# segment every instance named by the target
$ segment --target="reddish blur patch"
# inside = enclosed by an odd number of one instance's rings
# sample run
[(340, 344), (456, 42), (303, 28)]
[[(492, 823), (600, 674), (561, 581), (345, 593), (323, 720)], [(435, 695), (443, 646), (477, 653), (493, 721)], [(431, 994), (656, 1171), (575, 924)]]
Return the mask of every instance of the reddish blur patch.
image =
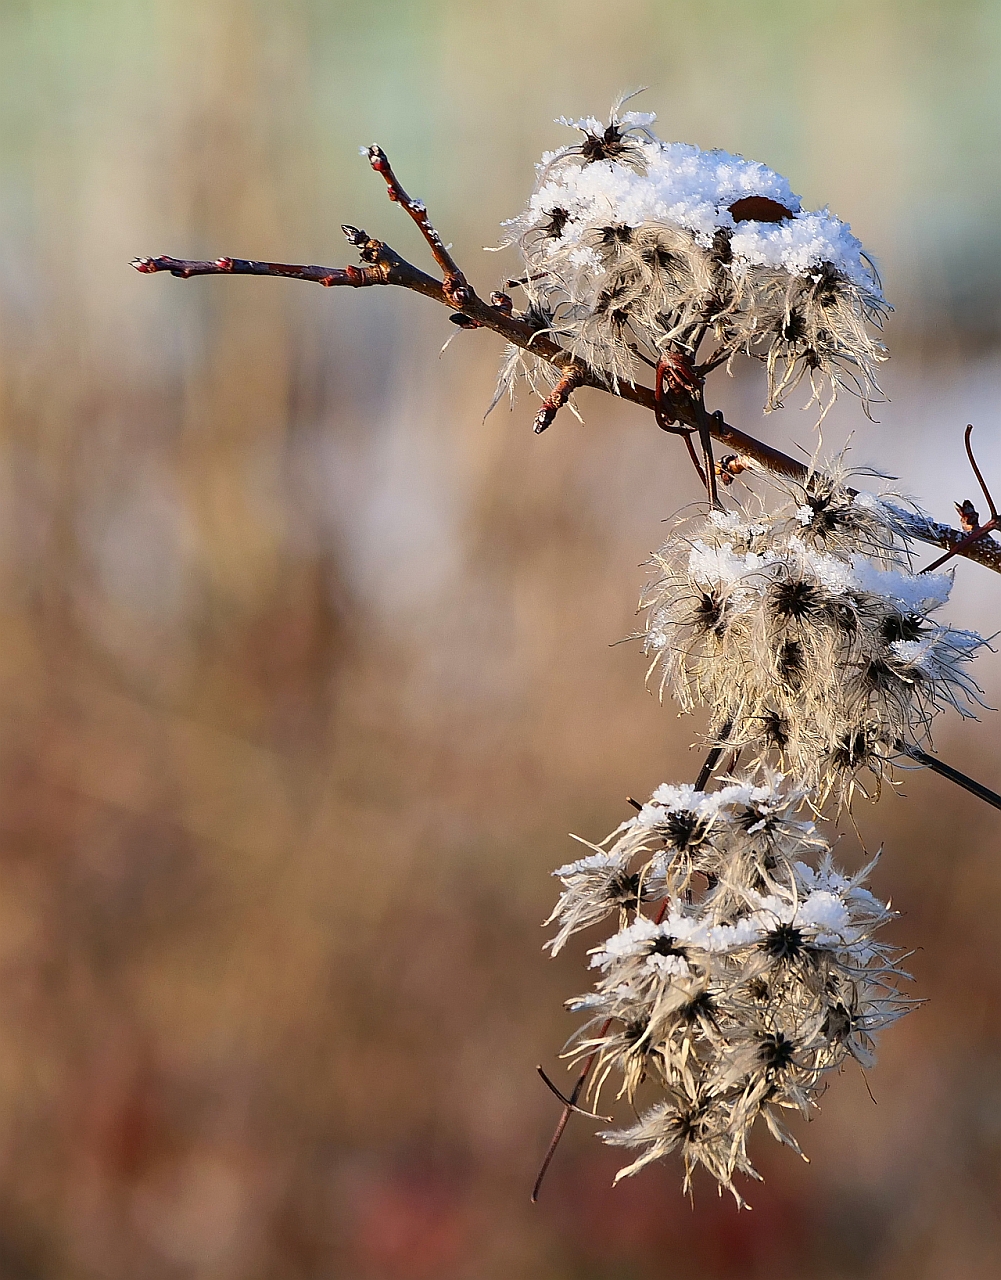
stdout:
[(422, 1173), (418, 1176), (391, 1174), (361, 1185), (354, 1196), (351, 1229), (352, 1259), (359, 1273), (373, 1280), (428, 1280), (439, 1277), (468, 1252), (468, 1213), (460, 1187)]
[(794, 1274), (807, 1257), (811, 1230), (809, 1206), (771, 1176), (762, 1184), (751, 1183), (742, 1188), (753, 1209), (739, 1211), (729, 1195), (718, 1196), (714, 1182), (696, 1173), (693, 1202), (680, 1193), (680, 1167), (647, 1168), (641, 1177), (625, 1180), (613, 1189), (610, 1184), (620, 1162), (601, 1155), (578, 1166), (554, 1188), (550, 1208), (555, 1229), (563, 1236), (580, 1268), (629, 1266), (629, 1274), (645, 1280), (664, 1280), (665, 1276), (695, 1274), (707, 1280), (746, 1280), (750, 1277)]

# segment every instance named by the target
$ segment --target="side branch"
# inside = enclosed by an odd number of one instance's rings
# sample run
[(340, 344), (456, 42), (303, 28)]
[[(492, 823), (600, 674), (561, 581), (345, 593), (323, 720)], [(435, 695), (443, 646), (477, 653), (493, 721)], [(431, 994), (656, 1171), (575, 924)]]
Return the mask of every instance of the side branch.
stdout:
[(1001, 796), (989, 788), (920, 748), (898, 741), (896, 745), (902, 754), (959, 786), (997, 809), (1001, 810)]
[(455, 262), (429, 218), (424, 202), (410, 197), (396, 178), (388, 159), (380, 145), (371, 145), (366, 152), (373, 169), (383, 177), (386, 183), (390, 200), (399, 204), (415, 222), (428, 244), (437, 263), (444, 275), (443, 288), (447, 299), (452, 306), (460, 307), (471, 292), (463, 274)]
[(333, 268), (320, 266), (285, 264), (225, 257), (212, 261), (181, 260), (166, 256), (151, 258), (147, 257), (134, 259), (131, 265), (139, 272), (147, 274), (166, 272), (180, 278), (204, 275), (265, 275), (314, 281), (328, 287), (342, 285), (357, 287), (389, 283), (378, 272), (366, 267)]

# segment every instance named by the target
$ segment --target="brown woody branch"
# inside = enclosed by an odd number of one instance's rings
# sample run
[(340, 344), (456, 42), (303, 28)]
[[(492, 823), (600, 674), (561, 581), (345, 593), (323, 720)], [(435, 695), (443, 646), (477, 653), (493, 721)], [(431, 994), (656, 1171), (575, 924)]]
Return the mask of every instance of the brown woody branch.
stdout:
[[(653, 388), (614, 379), (601, 369), (587, 366), (545, 332), (511, 313), (510, 302), (503, 294), (489, 303), (480, 298), (466, 280), (431, 223), (422, 202), (411, 199), (398, 182), (382, 149), (374, 145), (366, 150), (372, 167), (386, 180), (390, 198), (402, 206), (419, 227), (445, 277), (441, 282), (419, 270), (384, 243), (349, 225), (342, 228), (350, 242), (358, 248), (363, 266), (340, 268), (274, 263), (225, 257), (212, 261), (190, 261), (170, 257), (136, 258), (132, 264), (140, 273), (168, 272), (178, 277), (242, 274), (283, 277), (317, 282), (326, 287), (392, 285), (418, 292), (465, 316), (472, 327), (489, 328), (514, 344), (572, 375), (573, 389), (586, 386), (609, 393), (656, 413), (659, 405)], [(804, 483), (811, 475), (807, 465), (727, 423), (720, 411), (708, 413), (700, 396), (676, 394), (672, 405), (673, 417), (685, 433), (692, 431), (717, 440), (735, 454), (739, 463), (749, 460), (766, 470)], [(989, 537), (988, 527), (973, 534), (938, 522), (922, 514), (894, 507), (894, 514), (906, 535), (974, 561), (1001, 574), (1001, 545)]]

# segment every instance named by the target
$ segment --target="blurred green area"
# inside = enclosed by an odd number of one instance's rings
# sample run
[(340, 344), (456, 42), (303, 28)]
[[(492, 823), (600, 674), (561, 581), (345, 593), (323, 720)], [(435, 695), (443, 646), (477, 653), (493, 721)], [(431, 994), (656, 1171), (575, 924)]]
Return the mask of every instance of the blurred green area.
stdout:
[[(836, 1080), (804, 1142), (813, 1166), (760, 1144), (766, 1180), (743, 1216), (700, 1183), (692, 1210), (670, 1165), (611, 1191), (615, 1160), (580, 1121), (568, 1135), (539, 1208), (526, 1199), (557, 1105), (535, 1076), (572, 1028), (560, 1002), (585, 986), (582, 946), (550, 963), (539, 949), (568, 830), (599, 839), (625, 815), (624, 797), (697, 771), (697, 728), (645, 693), (632, 611), (664, 519), (699, 496), (680, 450), (634, 410), (582, 397), (587, 426), (567, 420), (534, 439), (529, 403), (482, 420), (500, 351), (491, 334), (461, 333), (439, 361), (448, 317), (410, 294), (324, 290), (277, 280), (141, 278), (126, 265), (135, 254), (232, 255), (339, 264), (350, 260), (338, 224), (357, 223), (426, 266), (422, 245), (356, 151), (378, 139), (484, 292), (514, 264), (479, 253), (528, 194), (534, 159), (566, 137), (552, 117), (603, 112), (618, 91), (644, 84), (663, 135), (743, 152), (784, 171), (811, 206), (829, 202), (873, 251), (897, 309), (881, 426), (845, 403), (825, 428), (832, 446), (854, 430), (856, 456), (892, 468), (943, 517), (972, 489), (961, 455), (962, 425), (975, 420), (983, 462), (997, 475), (1001, 243), (1001, 7), (996, 3), (777, 2), (372, 0), (6, 0), (0, 8), (0, 1220), (0, 1277), (400, 1280), (656, 1280), (662, 1277), (971, 1280), (1000, 1272), (1001, 972), (996, 945), (1001, 873), (995, 815), (922, 773), (857, 817), (870, 846), (887, 843), (877, 887), (906, 913), (897, 930), (929, 1004), (887, 1036), (871, 1102), (857, 1072)], [(754, 370), (713, 392), (737, 423), (812, 448), (811, 420), (790, 409), (763, 424)], [(948, 758), (997, 787), (997, 729), (992, 721), (942, 732)], [(981, 569), (960, 565), (955, 617), (993, 632), (1000, 586)], [(982, 681), (1001, 690), (990, 658)]]

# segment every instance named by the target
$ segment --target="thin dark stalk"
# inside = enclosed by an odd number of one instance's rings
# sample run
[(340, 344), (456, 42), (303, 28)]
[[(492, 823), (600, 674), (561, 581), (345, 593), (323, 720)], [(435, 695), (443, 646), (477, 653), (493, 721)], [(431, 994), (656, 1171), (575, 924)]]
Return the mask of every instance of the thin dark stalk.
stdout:
[[(585, 1060), (573, 1089), (567, 1100), (539, 1170), (530, 1198), (532, 1203), (537, 1203), (544, 1179), (571, 1116), (577, 1108), (577, 1103), (598, 1053), (596, 1048)], [(599, 1039), (605, 1035), (612, 1022), (610, 1018), (605, 1021), (598, 1034)]]
[(934, 756), (916, 747), (897, 741), (896, 748), (904, 755), (959, 786), (995, 808), (1001, 810), (1001, 796), (997, 793)]
[(971, 521), (976, 527), (972, 528), (964, 539), (955, 545), (945, 554), (920, 571), (924, 573), (931, 572), (940, 567), (954, 556), (963, 553), (964, 549), (1001, 527), (1001, 515), (998, 511), (991, 493), (981, 472), (972, 449), (971, 440), (973, 425), (968, 423), (965, 433), (964, 443), (969, 462), (988, 505), (990, 516), (989, 522), (981, 526), (978, 522), (978, 517), (970, 502), (957, 509), (964, 515), (967, 508), (971, 514)]
[(710, 750), (694, 784), (696, 791), (703, 791), (727, 745), (726, 741), (732, 729), (732, 722), (727, 721), (723, 727), (719, 737), (719, 743)]
[(971, 467), (987, 502), (990, 514), (994, 521), (999, 520), (1000, 516), (992, 496), (979, 467), (972, 449), (971, 438), (974, 424), (968, 424), (964, 436), (964, 444)]
[(687, 431), (684, 435), (684, 441), (688, 452), (694, 467), (704, 488), (709, 492), (709, 483), (707, 479), (706, 474), (691, 438), (691, 433)]
[(707, 492), (712, 509), (722, 510), (717, 488), (715, 465), (712, 446), (712, 438), (707, 424), (704, 420), (699, 427), (699, 434), (703, 452)]
[(543, 1081), (553, 1094), (566, 1106), (571, 1108), (575, 1113), (588, 1118), (609, 1122), (613, 1117), (600, 1115), (594, 1112), (589, 1112), (580, 1108), (564, 1095), (546, 1073), (541, 1064), (537, 1064), (537, 1072)]

